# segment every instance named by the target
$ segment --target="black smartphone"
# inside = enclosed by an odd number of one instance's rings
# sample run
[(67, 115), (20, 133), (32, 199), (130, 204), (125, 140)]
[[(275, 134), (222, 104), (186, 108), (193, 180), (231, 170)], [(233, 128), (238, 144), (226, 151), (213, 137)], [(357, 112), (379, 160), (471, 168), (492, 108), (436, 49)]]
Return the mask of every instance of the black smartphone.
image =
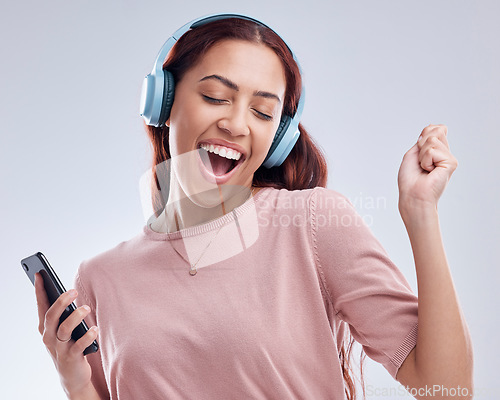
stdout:
[[(34, 286), (35, 280), (35, 273), (39, 272), (43, 279), (45, 289), (47, 293), (48, 299), (51, 305), (56, 301), (58, 297), (66, 291), (66, 290), (54, 270), (50, 265), (47, 259), (41, 252), (38, 252), (33, 255), (23, 259), (21, 261), (22, 266)], [(83, 319), (82, 321), (73, 331), (71, 337), (75, 341), (82, 337), (88, 330), (88, 327)], [(59, 325), (77, 308), (73, 301), (63, 312), (59, 321)], [(98, 344), (95, 339), (92, 344), (85, 349), (83, 353), (85, 355), (99, 351), (98, 350)]]

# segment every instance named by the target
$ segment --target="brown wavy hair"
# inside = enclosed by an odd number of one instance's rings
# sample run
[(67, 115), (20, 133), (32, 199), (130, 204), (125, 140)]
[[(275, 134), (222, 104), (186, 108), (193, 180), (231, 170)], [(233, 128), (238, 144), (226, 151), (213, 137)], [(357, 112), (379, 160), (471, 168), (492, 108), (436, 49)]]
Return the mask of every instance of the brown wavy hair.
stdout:
[[(302, 81), (299, 68), (287, 46), (277, 34), (270, 29), (245, 19), (229, 18), (211, 22), (186, 32), (171, 49), (163, 67), (172, 73), (175, 83), (179, 82), (187, 71), (198, 63), (206, 52), (217, 42), (229, 39), (244, 40), (252, 43), (263, 44), (272, 49), (281, 60), (285, 71), (286, 85), (283, 114), (293, 116), (297, 108), (302, 88)], [(300, 136), (290, 153), (280, 166), (276, 166), (269, 169), (261, 165), (254, 174), (252, 186), (282, 188), (290, 190), (299, 190), (317, 187), (326, 187), (328, 174), (326, 159), (321, 149), (307, 132), (303, 125), (299, 124)], [(151, 193), (154, 212), (157, 217), (166, 205), (168, 195), (161, 193), (157, 172), (165, 179), (165, 188), (169, 187), (170, 174), (164, 161), (171, 158), (169, 147), (169, 128), (148, 126), (144, 124), (153, 148)], [(349, 400), (356, 400), (356, 388), (350, 373), (352, 369), (350, 365), (352, 347), (354, 339), (347, 328), (348, 335), (342, 339), (342, 344), (339, 355), (345, 386), (345, 393)], [(361, 380), (364, 395), (365, 391), (363, 380), (363, 364), (364, 356), (362, 350), (360, 362)], [(348, 342), (347, 348), (343, 345)]]

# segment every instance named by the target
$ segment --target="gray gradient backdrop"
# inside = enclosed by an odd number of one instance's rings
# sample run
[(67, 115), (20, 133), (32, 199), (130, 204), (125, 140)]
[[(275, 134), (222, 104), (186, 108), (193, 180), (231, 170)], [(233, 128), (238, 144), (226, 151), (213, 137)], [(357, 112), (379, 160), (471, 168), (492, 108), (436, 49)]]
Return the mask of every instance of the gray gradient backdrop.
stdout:
[[(80, 262), (138, 234), (144, 224), (138, 188), (139, 178), (149, 166), (150, 150), (138, 113), (141, 84), (163, 42), (182, 24), (201, 15), (217, 12), (242, 12), (263, 20), (285, 37), (301, 61), (308, 95), (302, 122), (329, 156), (329, 187), (347, 195), (370, 224), (373, 231), (417, 293), (416, 275), (408, 236), (398, 212), (397, 172), (404, 154), (412, 145), (427, 124), (447, 124), (450, 148), (460, 162), (439, 203), (440, 222), (447, 255), (456, 288), (474, 340), (477, 399), (498, 398), (498, 349), (494, 340), (499, 329), (497, 251), (499, 242), (498, 213), (499, 77), (500, 3), (493, 1), (279, 1), (259, 0), (237, 3), (227, 0), (185, 2), (116, 0), (112, 1), (31, 1), (3, 2), (0, 18), (2, 61), (0, 65), (1, 95), (0, 143), (2, 271), (0, 289), (3, 324), (0, 398), (7, 399), (65, 399), (58, 376), (37, 330), (38, 320), (34, 292), (18, 261), (39, 250), (46, 254), (68, 289)], [(384, 394), (401, 386), (378, 364), (367, 358), (366, 382), (370, 398), (411, 398)], [(371, 208), (370, 200), (378, 200), (378, 206)]]

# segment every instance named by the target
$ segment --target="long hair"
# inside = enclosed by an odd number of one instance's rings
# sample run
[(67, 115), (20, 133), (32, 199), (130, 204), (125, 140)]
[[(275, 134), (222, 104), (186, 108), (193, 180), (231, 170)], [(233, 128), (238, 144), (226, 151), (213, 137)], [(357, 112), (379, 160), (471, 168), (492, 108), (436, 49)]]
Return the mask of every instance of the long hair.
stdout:
[[(214, 21), (190, 30), (180, 37), (171, 50), (162, 67), (172, 73), (175, 83), (179, 82), (187, 71), (198, 63), (210, 48), (219, 41), (230, 39), (244, 40), (253, 43), (266, 45), (274, 51), (282, 62), (285, 72), (286, 86), (283, 109), (283, 115), (293, 116), (297, 108), (302, 86), (302, 81), (299, 68), (287, 46), (279, 36), (270, 29), (248, 20), (237, 18), (232, 18)], [(282, 164), (268, 169), (262, 165), (255, 171), (252, 185), (262, 187), (284, 188), (290, 190), (298, 190), (327, 186), (327, 163), (324, 155), (302, 124), (299, 124), (300, 136), (289, 154)], [(144, 124), (153, 148), (152, 171), (153, 178), (151, 190), (154, 213), (158, 216), (165, 206), (166, 198), (161, 193), (157, 172), (166, 180), (166, 187), (169, 187), (169, 171), (158, 169), (166, 166), (165, 161), (171, 158), (169, 147), (169, 127), (155, 127)], [(348, 400), (356, 400), (356, 389), (350, 373), (350, 357), (354, 339), (349, 331), (350, 341), (346, 350), (344, 346), (345, 338), (343, 338), (339, 354)], [(362, 381), (363, 375), (362, 357), (360, 365)]]

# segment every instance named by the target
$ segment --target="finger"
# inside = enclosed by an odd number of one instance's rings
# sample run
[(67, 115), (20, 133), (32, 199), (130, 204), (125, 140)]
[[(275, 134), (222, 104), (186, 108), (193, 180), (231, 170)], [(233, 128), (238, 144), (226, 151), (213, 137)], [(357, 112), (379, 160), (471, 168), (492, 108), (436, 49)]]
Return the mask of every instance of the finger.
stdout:
[(45, 315), (50, 306), (50, 302), (49, 302), (47, 294), (44, 287), (43, 280), (42, 276), (37, 272), (35, 275), (35, 292), (38, 312), (39, 320), (39, 327), (38, 327), (40, 334), (43, 334), (44, 330)]
[(420, 140), (422, 141), (418, 142), (418, 146), (420, 151), (420, 157), (424, 157), (422, 156), (431, 148), (436, 148), (440, 149), (444, 151), (450, 151), (449, 148), (446, 138), (444, 138), (444, 141), (440, 138), (436, 136), (429, 136), (424, 140)]
[(446, 143), (445, 143), (440, 139), (436, 136), (429, 136), (422, 145), (419, 142), (419, 146), (420, 154), (422, 155), (431, 148), (440, 149), (444, 151), (450, 151), (450, 150)]
[(69, 291), (62, 294), (58, 298), (51, 307), (50, 307), (45, 315), (45, 334), (49, 340), (54, 340), (59, 323), (59, 320), (63, 312), (71, 303), (76, 297), (77, 293), (75, 289)]
[(88, 314), (90, 311), (90, 307), (87, 305), (83, 305), (71, 313), (59, 326), (57, 330), (56, 337), (63, 341), (63, 342), (71, 338), (71, 335), (73, 331), (82, 321)]
[(433, 125), (431, 126), (427, 126), (422, 132), (417, 141), (420, 149), (424, 145), (429, 138), (433, 137), (437, 137), (441, 141), (449, 148), (449, 145), (447, 139), (447, 127), (444, 125)]
[(442, 130), (445, 136), (447, 135), (448, 129), (446, 125), (442, 124), (429, 124), (429, 125), (425, 127), (422, 131), (422, 133), (427, 133), (434, 130)]
[(424, 154), (422, 158), (420, 163), (421, 167), (425, 170), (430, 171), (437, 167), (451, 167), (455, 159), (447, 149), (440, 148), (436, 147), (432, 147), (427, 150)]
[(77, 357), (82, 354), (87, 347), (91, 345), (93, 341), (97, 339), (98, 333), (98, 326), (93, 326), (79, 339), (73, 344), (69, 350), (69, 353), (73, 356)]
[(433, 149), (439, 149), (443, 151), (448, 151), (448, 150), (445, 144), (439, 140), (436, 136), (432, 136), (428, 137), (424, 144), (420, 146), (420, 150), (418, 159), (421, 164), (424, 158), (428, 160), (428, 155), (432, 148)]
[(421, 168), (429, 172), (433, 170), (435, 167), (433, 162), (433, 158), (435, 150), (434, 148), (429, 148), (428, 150), (424, 152), (422, 156), (419, 157), (419, 161), (420, 165)]

